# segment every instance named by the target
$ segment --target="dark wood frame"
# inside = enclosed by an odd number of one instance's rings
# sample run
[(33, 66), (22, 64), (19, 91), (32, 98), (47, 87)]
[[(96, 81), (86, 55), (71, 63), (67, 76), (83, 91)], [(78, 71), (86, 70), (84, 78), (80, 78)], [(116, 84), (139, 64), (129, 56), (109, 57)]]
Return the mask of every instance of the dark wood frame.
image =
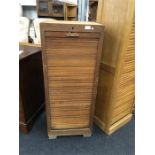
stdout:
[[(44, 88), (43, 81), (42, 60), (41, 56), (42, 56), (40, 48), (39, 48), (20, 46), (21, 50), (22, 48), (24, 52), (20, 54), (19, 59), (20, 60), (19, 65), (20, 74), (19, 75), (19, 100), (19, 126), (21, 131), (25, 133), (28, 133), (31, 129), (37, 117), (44, 108)], [(32, 74), (32, 69), (36, 71), (38, 78), (34, 78), (36, 74)], [(37, 89), (35, 89), (35, 84), (39, 85), (38, 86), (37, 88), (38, 88), (36, 93), (33, 92)]]
[[(99, 24), (91, 22), (62, 22), (55, 23), (57, 22), (52, 22), (52, 24), (48, 23), (42, 23), (40, 24), (41, 30), (41, 36), (42, 52), (43, 64), (44, 76), (45, 94), (45, 99), (47, 120), (47, 126), (49, 139), (53, 139), (61, 135), (82, 135), (86, 137), (89, 136), (91, 136), (92, 132), (93, 119), (94, 113), (94, 108), (97, 92), (97, 88), (99, 75), (99, 71), (101, 56), (102, 47), (103, 39), (104, 26), (101, 24)], [(89, 128), (75, 129), (56, 130), (51, 130), (50, 124), (51, 122), (49, 115), (50, 117), (49, 97), (48, 90), (48, 86), (47, 67), (47, 60), (44, 47), (45, 47), (45, 43), (44, 32), (46, 31), (50, 31), (69, 32), (89, 32), (89, 33), (93, 32), (100, 33), (99, 41), (98, 46), (96, 62), (96, 68), (94, 76), (95, 76), (94, 81), (94, 85), (93, 90), (94, 92), (92, 98), (92, 104), (90, 118), (90, 126)], [(85, 31), (84, 26), (89, 25), (94, 27), (94, 29), (92, 30), (86, 30)], [(73, 28), (74, 26), (74, 30)]]

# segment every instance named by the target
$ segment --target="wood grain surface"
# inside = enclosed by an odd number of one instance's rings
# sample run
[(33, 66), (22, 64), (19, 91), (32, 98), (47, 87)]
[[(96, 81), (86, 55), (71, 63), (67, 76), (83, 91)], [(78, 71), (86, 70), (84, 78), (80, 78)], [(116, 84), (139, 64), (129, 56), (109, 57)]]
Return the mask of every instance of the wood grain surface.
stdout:
[(131, 120), (134, 101), (134, 86), (135, 88), (134, 79), (135, 76), (134, 71), (134, 43), (135, 45), (134, 38), (134, 0), (99, 0), (99, 5), (97, 17), (97, 22), (104, 23), (105, 25), (105, 30), (102, 57), (101, 68), (99, 80), (98, 91), (96, 103), (95, 114), (95, 121), (108, 135), (112, 133), (129, 121)]
[(28, 133), (30, 130), (34, 122), (38, 115), (44, 107), (44, 92), (43, 73), (42, 58), (41, 49), (39, 48), (23, 46), (19, 48), (22, 49), (23, 49), (23, 53), (19, 56), (19, 90), (20, 94), (19, 99), (19, 120), (20, 128), (23, 132)]
[[(81, 129), (87, 129), (87, 133), (83, 130), (83, 135), (89, 135), (92, 127), (92, 123), (94, 107), (93, 105), (95, 100), (98, 80), (98, 72), (102, 46), (101, 42), (103, 38), (103, 26), (99, 24), (94, 24), (90, 25), (94, 27), (93, 31), (88, 30), (84, 30), (86, 25), (91, 23), (80, 24), (80, 22), (76, 24), (72, 24), (73, 22), (67, 23), (62, 22), (54, 23), (42, 23), (41, 28), (43, 51), (44, 73), (46, 89), (46, 107), (47, 111), (48, 133), (49, 137), (53, 136), (64, 135), (64, 131), (68, 135), (71, 130), (70, 135), (81, 134)], [(60, 29), (62, 25), (65, 29)]]

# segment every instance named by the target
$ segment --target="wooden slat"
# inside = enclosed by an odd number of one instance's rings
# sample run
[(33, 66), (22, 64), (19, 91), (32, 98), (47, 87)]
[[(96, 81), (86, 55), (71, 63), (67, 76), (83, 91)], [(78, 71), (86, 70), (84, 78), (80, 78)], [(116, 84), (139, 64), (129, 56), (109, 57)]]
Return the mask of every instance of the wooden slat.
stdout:
[[(82, 47), (83, 49), (86, 48), (90, 49), (93, 48), (97, 48), (98, 44), (98, 40), (96, 39), (84, 39), (80, 40), (82, 39), (71, 38), (59, 39), (54, 38), (52, 39), (46, 39), (46, 50), (51, 49), (72, 49), (74, 46), (75, 50), (76, 48), (80, 50), (78, 51), (82, 51)], [(72, 48), (70, 47), (71, 45), (72, 47)]]
[(62, 81), (66, 82), (67, 81), (78, 82), (78, 83), (82, 81), (93, 82), (94, 81), (94, 77), (90, 77), (89, 75), (83, 76), (83, 77), (79, 75), (80, 76), (74, 76), (76, 75), (73, 76), (69, 75), (67, 76), (61, 77), (63, 76), (59, 77), (48, 77), (49, 80), (52, 81), (50, 80), (55, 81)]
[[(68, 32), (56, 32), (46, 31), (45, 33), (45, 37), (48, 38), (67, 38), (67, 36)], [(95, 38), (96, 39), (100, 37), (100, 33), (91, 33), (91, 35), (88, 35), (90, 34), (83, 32), (84, 33), (79, 33), (78, 31), (77, 35), (78, 33), (78, 38), (86, 38), (90, 39), (91, 38)]]
[(86, 59), (82, 57), (83, 58), (78, 58), (72, 59), (74, 58), (70, 59), (71, 58), (63, 59), (58, 59), (60, 58), (54, 59), (47, 59), (47, 66), (61, 66), (72, 67), (76, 66), (77, 67), (85, 67), (89, 66), (91, 67), (95, 67), (96, 63), (94, 60), (96, 59), (92, 58), (89, 59), (89, 58)]
[(89, 127), (89, 116), (84, 116), (82, 117), (70, 117), (64, 118), (66, 119), (59, 117), (61, 118), (52, 118), (51, 124), (51, 128), (54, 129), (71, 129), (80, 128), (84, 128)]
[(70, 100), (68, 101), (56, 101), (52, 100), (50, 104), (51, 109), (52, 108), (59, 107), (65, 107), (63, 106), (68, 107), (68, 106), (77, 107), (78, 104), (79, 107), (84, 106), (90, 106), (92, 104), (91, 99), (87, 101), (84, 101), (80, 100), (80, 102), (76, 100), (74, 102)]
[[(59, 88), (52, 88), (48, 90), (54, 95), (60, 94), (61, 93), (65, 94), (80, 93), (91, 93), (92, 92), (92, 88), (94, 87), (88, 87), (84, 88), (86, 87), (81, 87), (77, 89), (76, 89), (73, 87), (63, 87)], [(65, 89), (65, 93), (64, 91)]]
[(65, 87), (63, 88), (68, 87), (74, 87), (75, 89), (81, 87), (92, 87), (93, 85), (93, 83), (89, 82), (91, 83), (85, 82), (80, 82), (82, 83), (78, 82), (79, 83), (68, 81), (50, 81), (49, 84), (49, 88), (52, 88), (50, 87), (54, 88), (58, 88)]
[(118, 106), (114, 109), (112, 117), (113, 116), (114, 117), (119, 114), (123, 112), (124, 111), (125, 111), (130, 108), (132, 107), (130, 100), (131, 101), (130, 97), (129, 99), (125, 101), (125, 104), (122, 104)]
[(50, 95), (50, 99), (53, 100), (77, 100), (78, 101), (83, 100), (87, 100), (92, 98), (92, 93), (88, 92), (90, 93), (71, 93), (73, 94), (69, 93), (71, 94), (66, 93), (60, 94), (60, 93), (56, 95), (53, 95), (51, 91)]
[(89, 116), (90, 112), (90, 107), (89, 105), (81, 106), (83, 105), (79, 106), (78, 105), (76, 106), (71, 106), (73, 105), (68, 106), (64, 105), (66, 106), (63, 106), (51, 108), (51, 117), (63, 117), (61, 118), (69, 117), (73, 117), (71, 116), (75, 117), (88, 116)]
[(69, 74), (74, 75), (72, 74), (77, 75), (79, 75), (84, 74), (82, 75), (87, 74), (91, 74), (92, 77), (95, 70), (95, 69), (94, 67), (90, 68), (92, 67), (48, 67), (49, 76), (58, 76), (71, 75)]
[(75, 48), (74, 51), (74, 53), (72, 49), (66, 49), (68, 50), (63, 49), (59, 49), (59, 50), (54, 48), (53, 46), (53, 49), (47, 50), (46, 51), (48, 57), (57, 57), (55, 56), (60, 57), (69, 57), (67, 56), (73, 57), (77, 57), (81, 56), (81, 54), (84, 56), (92, 56), (96, 55), (96, 51), (95, 53), (96, 47), (88, 48), (84, 48), (82, 47), (80, 51), (79, 48)]

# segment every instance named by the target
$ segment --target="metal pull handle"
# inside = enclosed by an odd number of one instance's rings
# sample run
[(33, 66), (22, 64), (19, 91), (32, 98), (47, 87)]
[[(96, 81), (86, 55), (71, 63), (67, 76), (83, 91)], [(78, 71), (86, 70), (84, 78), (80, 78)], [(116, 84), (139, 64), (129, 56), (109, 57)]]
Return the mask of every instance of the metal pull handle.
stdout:
[(79, 37), (79, 34), (78, 33), (70, 32), (66, 34), (66, 37), (77, 38)]

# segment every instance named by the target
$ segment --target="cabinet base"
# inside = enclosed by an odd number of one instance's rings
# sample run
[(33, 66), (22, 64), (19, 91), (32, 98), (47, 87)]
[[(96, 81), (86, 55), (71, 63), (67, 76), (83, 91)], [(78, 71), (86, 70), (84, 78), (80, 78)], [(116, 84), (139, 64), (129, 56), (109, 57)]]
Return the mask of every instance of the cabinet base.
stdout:
[(32, 127), (32, 123), (30, 124), (23, 124), (22, 122), (22, 125), (20, 121), (19, 129), (20, 127), (20, 131), (22, 131), (22, 132), (27, 134), (28, 132), (29, 134), (29, 130), (30, 131)]
[(90, 137), (91, 135), (91, 129), (87, 128), (83, 128), (85, 129), (67, 129), (63, 130), (65, 129), (61, 130), (52, 130), (48, 131), (48, 135), (49, 139), (55, 139), (59, 136), (72, 136), (79, 135), (83, 135), (83, 137)]
[(105, 123), (101, 121), (98, 117), (95, 116), (94, 119), (95, 124), (101, 128), (101, 130), (102, 130), (108, 135), (110, 135), (123, 126), (127, 123), (132, 119), (132, 114), (129, 114), (123, 118), (112, 125), (108, 128), (106, 127)]
[(44, 104), (42, 104), (37, 110), (26, 123), (21, 121), (19, 123), (19, 127), (21, 131), (25, 133), (29, 133), (29, 132), (31, 129), (38, 115), (42, 112), (44, 108)]

